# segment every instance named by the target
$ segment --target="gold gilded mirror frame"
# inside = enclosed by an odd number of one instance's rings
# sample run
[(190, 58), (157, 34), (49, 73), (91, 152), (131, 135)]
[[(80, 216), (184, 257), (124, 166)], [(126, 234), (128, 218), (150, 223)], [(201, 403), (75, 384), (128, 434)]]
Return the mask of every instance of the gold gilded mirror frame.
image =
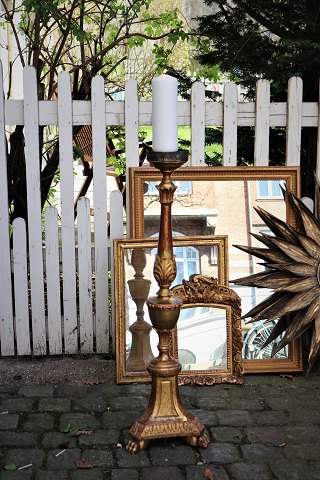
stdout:
[[(275, 182), (283, 181), (294, 194), (300, 196), (300, 167), (187, 167), (178, 169), (172, 176), (173, 181), (177, 184), (185, 182), (190, 184), (192, 190), (189, 196), (183, 191), (180, 197), (177, 189), (172, 211), (172, 219), (173, 229), (182, 234), (189, 234), (181, 229), (182, 221), (190, 225), (191, 211), (195, 219), (202, 215), (206, 234), (210, 231), (214, 234), (228, 235), (230, 280), (247, 275), (252, 272), (234, 272), (232, 260), (236, 254), (233, 244), (239, 244), (246, 245), (250, 244), (250, 231), (257, 233), (266, 226), (260, 226), (252, 205), (257, 205), (281, 218), (277, 209), (281, 208), (282, 218), (289, 224), (295, 226), (294, 217), (289, 206), (285, 205), (282, 197), (273, 202), (269, 197), (255, 199), (250, 204), (248, 199), (253, 193), (260, 182), (269, 188)], [(146, 185), (150, 182), (160, 183), (160, 176), (156, 169), (149, 167), (139, 168), (130, 168), (130, 213), (131, 235), (135, 238), (141, 238), (145, 236), (145, 219), (148, 220), (149, 229), (148, 236), (153, 234), (152, 227), (157, 228), (159, 217), (157, 211), (157, 200), (158, 192), (146, 194)], [(266, 358), (259, 358), (258, 348), (255, 344), (257, 337), (263, 344), (264, 326), (259, 330), (256, 325), (252, 325), (243, 330), (245, 345), (243, 352), (245, 373), (291, 372), (302, 371), (302, 364), (301, 341), (294, 341), (280, 358), (271, 358), (269, 352)], [(242, 231), (243, 224), (248, 220), (248, 224), (253, 220), (257, 226), (252, 230), (251, 225)], [(242, 300), (242, 312), (245, 313), (246, 301), (241, 292), (239, 294)], [(192, 234), (198, 236), (204, 233), (193, 227)], [(241, 215), (237, 215), (238, 206), (243, 206)], [(189, 213), (185, 207), (189, 201), (191, 206)], [(252, 263), (252, 259), (247, 255), (246, 263)], [(196, 201), (192, 201), (193, 195), (198, 191)], [(236, 233), (242, 235), (242, 239), (234, 238)], [(215, 223), (220, 221), (220, 229), (215, 228)], [(256, 297), (263, 295), (260, 288)], [(144, 204), (145, 197), (148, 201), (148, 206)]]
[[(114, 253), (115, 275), (114, 279), (115, 305), (116, 363), (116, 377), (117, 383), (150, 382), (150, 374), (142, 367), (141, 357), (143, 356), (145, 362), (150, 359), (150, 346), (141, 344), (141, 335), (148, 337), (151, 329), (148, 313), (145, 303), (146, 298), (152, 293), (152, 289), (158, 290), (153, 274), (153, 267), (154, 261), (152, 255), (157, 246), (157, 238), (148, 238), (144, 239), (128, 239), (114, 240)], [(227, 247), (227, 236), (205, 236), (203, 237), (173, 237), (173, 248), (179, 250), (198, 252), (200, 269), (201, 271), (217, 278), (220, 284), (228, 285), (228, 273), (226, 257)], [(139, 355), (132, 355), (127, 346), (130, 341), (133, 350), (133, 339), (137, 340)], [(214, 263), (210, 262), (210, 254), (213, 248), (216, 256)], [(172, 355), (177, 341), (173, 337), (172, 342)], [(156, 342), (153, 349), (153, 354), (156, 354)], [(155, 334), (153, 340), (157, 340), (155, 332), (150, 332)], [(151, 281), (150, 289), (147, 283)], [(126, 339), (130, 336), (130, 340)]]
[[(241, 299), (233, 290), (223, 285), (220, 285), (216, 279), (203, 275), (193, 275), (188, 280), (184, 280), (183, 284), (179, 285), (171, 289), (174, 296), (180, 298), (183, 302), (182, 312), (185, 308), (200, 307), (210, 307), (226, 312), (227, 326), (227, 332), (226, 341), (222, 347), (225, 351), (226, 359), (225, 363), (220, 369), (213, 363), (211, 369), (206, 371), (198, 369), (193, 372), (182, 370), (179, 376), (179, 384), (186, 385), (210, 385), (220, 383), (232, 383), (243, 384), (242, 341), (241, 318)], [(175, 338), (174, 351), (175, 355), (178, 356), (179, 348), (179, 321), (177, 327), (178, 333)], [(207, 343), (211, 343), (207, 335)]]

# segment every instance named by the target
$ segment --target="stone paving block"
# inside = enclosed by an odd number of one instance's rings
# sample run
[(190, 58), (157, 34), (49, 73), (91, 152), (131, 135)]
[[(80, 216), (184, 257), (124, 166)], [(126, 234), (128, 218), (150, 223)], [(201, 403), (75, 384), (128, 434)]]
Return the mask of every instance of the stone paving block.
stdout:
[(228, 408), (232, 408), (234, 410), (244, 410), (252, 412), (259, 412), (264, 410), (265, 408), (265, 404), (263, 399), (257, 398), (253, 398), (253, 399), (248, 396), (248, 398), (234, 398), (231, 402)]
[(224, 399), (216, 399), (210, 398), (204, 397), (206, 398), (197, 398), (193, 400), (191, 402), (194, 407), (204, 409), (209, 411), (213, 411), (224, 410), (230, 409), (232, 404), (230, 400), (228, 401)]
[[(71, 476), (70, 479), (73, 480), (103, 480), (106, 478), (103, 471), (101, 470), (94, 469), (90, 470), (88, 469), (84, 469), (86, 470), (76, 470), (71, 472)], [(128, 477), (127, 480), (131, 480)]]
[(320, 443), (315, 444), (309, 443), (303, 443), (305, 444), (290, 445), (284, 446), (284, 453), (285, 457), (289, 458), (307, 460), (312, 460), (320, 458)]
[(258, 388), (260, 393), (263, 398), (273, 398), (280, 397), (282, 393), (286, 392), (284, 385), (279, 386), (261, 385)]
[(34, 414), (29, 414), (23, 423), (22, 427), (24, 431), (35, 432), (43, 432), (52, 430), (54, 425), (54, 418), (51, 414), (47, 413), (32, 413)]
[(67, 472), (59, 471), (38, 470), (35, 475), (35, 480), (68, 480), (68, 476)]
[(223, 400), (230, 401), (230, 395), (229, 393), (230, 389), (228, 388), (218, 388), (222, 386), (220, 385), (216, 385), (212, 386), (203, 386), (199, 389), (195, 389), (195, 399), (202, 399), (206, 398), (213, 401), (220, 399)]
[(274, 447), (257, 444), (251, 445), (243, 445), (240, 447), (244, 460), (250, 462), (252, 461), (257, 463), (262, 462), (264, 463), (269, 460), (283, 458), (283, 454), (282, 447)]
[(46, 466), (47, 470), (68, 470), (75, 469), (75, 461), (81, 458), (81, 453), (80, 449), (69, 449), (57, 457), (54, 456), (61, 451), (59, 449), (55, 449), (47, 453), (47, 464)]
[(268, 465), (260, 464), (255, 464), (251, 463), (237, 463), (230, 465), (226, 467), (228, 473), (233, 480), (274, 480), (272, 473)]
[(195, 455), (194, 450), (190, 447), (185, 445), (181, 445), (173, 447), (171, 446), (163, 445), (161, 446), (153, 446), (149, 447), (149, 454), (153, 465), (163, 466), (188, 465), (195, 463)]
[(11, 449), (6, 451), (4, 455), (3, 461), (4, 465), (14, 463), (18, 468), (29, 464), (33, 464), (32, 469), (36, 467), (40, 467), (43, 465), (45, 458), (45, 451), (38, 449), (17, 448)]
[(245, 381), (245, 385), (230, 385), (229, 391), (229, 395), (232, 402), (235, 399), (257, 399), (263, 400), (263, 398), (260, 393), (258, 389), (260, 387), (255, 387), (247, 385)]
[(101, 413), (105, 411), (106, 409), (106, 400), (101, 397), (88, 397), (86, 398), (78, 399), (73, 402), (73, 411), (78, 412), (97, 413)]
[(210, 429), (210, 437), (214, 439), (217, 443), (233, 443), (238, 444), (242, 442), (243, 436), (244, 435), (241, 428), (229, 427), (214, 427)]
[(70, 425), (71, 430), (76, 429), (92, 429), (96, 430), (100, 429), (100, 420), (95, 416), (89, 414), (81, 413), (65, 413), (60, 416), (59, 430), (62, 432), (65, 431), (68, 427)]
[[(296, 409), (293, 409), (293, 410), (289, 412), (289, 419), (290, 423), (297, 424), (313, 424), (320, 425), (320, 409), (314, 409), (312, 410), (312, 414), (310, 414), (310, 410), (305, 408), (300, 408)], [(320, 399), (320, 394), (319, 397)]]
[(253, 413), (252, 417), (255, 423), (260, 426), (264, 425), (269, 426), (276, 425), (285, 425), (289, 423), (289, 417), (286, 413), (279, 411), (274, 411), (270, 410), (268, 411), (264, 411)]
[(0, 430), (12, 430), (17, 428), (19, 420), (19, 415), (15, 414), (0, 414)]
[[(143, 396), (149, 399), (149, 398), (151, 391), (151, 383), (149, 384), (144, 384), (124, 385), (122, 386), (123, 390), (122, 389), (122, 394), (129, 396)], [(187, 389), (190, 387), (180, 387), (183, 388)]]
[(37, 443), (37, 434), (33, 433), (26, 433), (6, 431), (2, 431), (0, 435), (0, 447), (6, 446), (7, 447), (13, 447), (15, 446), (20, 447), (35, 446)]
[[(96, 385), (90, 386), (90, 389), (87, 395), (91, 397), (100, 397), (100, 396), (106, 399), (111, 397), (112, 398), (124, 395), (124, 396), (127, 395), (126, 390), (129, 387), (125, 385), (112, 385), (103, 383), (103, 384)], [(135, 388), (135, 385), (131, 386)], [(135, 393), (130, 393), (133, 394)]]
[(85, 385), (60, 385), (55, 389), (54, 396), (57, 397), (64, 397), (70, 399), (76, 399), (85, 397), (88, 393), (89, 389), (89, 387)]
[(138, 453), (134, 455), (130, 453), (123, 449), (117, 449), (116, 452), (116, 457), (118, 465), (121, 468), (131, 468), (148, 466), (150, 465), (150, 461), (145, 451), (141, 451)]
[(113, 464), (113, 456), (111, 451), (97, 450), (85, 450), (82, 454), (81, 460), (89, 462), (94, 467), (111, 467)]
[(177, 467), (171, 466), (173, 467), (167, 466), (169, 467), (154, 467), (144, 468), (140, 471), (140, 475), (139, 480), (183, 480), (183, 475), (181, 470)]
[(109, 398), (107, 402), (107, 406), (113, 411), (127, 411), (133, 409), (137, 411), (141, 411), (141, 413), (146, 409), (148, 402), (146, 398), (141, 396), (139, 397), (124, 397), (120, 396), (120, 397)]
[(294, 444), (297, 443), (320, 443), (320, 427), (312, 425), (287, 425), (283, 430), (286, 437), (289, 442)]
[(283, 432), (282, 427), (267, 426), (265, 427), (249, 427), (245, 429), (246, 436), (249, 443), (263, 443), (267, 445), (277, 445), (281, 444), (285, 442), (285, 436)]
[(111, 473), (111, 480), (138, 480), (139, 478), (139, 473), (135, 470), (129, 469), (125, 469), (117, 470), (113, 469)]
[(65, 398), (44, 398), (46, 399), (42, 399), (39, 401), (38, 410), (40, 412), (52, 412), (61, 413), (70, 411), (71, 405), (70, 400)]
[(314, 398), (313, 396), (305, 399), (293, 398), (286, 396), (276, 396), (278, 397), (265, 398), (265, 402), (271, 409), (276, 410), (290, 411), (299, 408), (303, 408), (307, 401), (309, 409), (318, 407), (318, 399)]
[(0, 479), (3, 480), (31, 480), (34, 472), (31, 470), (26, 470), (22, 471), (1, 471), (0, 474)]
[(229, 480), (229, 477), (226, 472), (222, 467), (220, 467), (213, 465), (204, 465), (200, 466), (188, 466), (186, 469), (186, 480), (203, 480), (205, 479), (204, 475), (205, 469), (209, 469), (213, 472), (214, 476), (214, 480)]
[(277, 480), (319, 480), (320, 476), (320, 462), (310, 462), (298, 460), (291, 459), (287, 459), (279, 460), (275, 459), (274, 461), (270, 462), (270, 467), (274, 475)]
[(227, 426), (227, 425), (235, 427), (247, 426), (253, 424), (253, 420), (252, 415), (248, 411), (242, 410), (234, 410), (230, 411), (218, 411), (217, 414), (219, 425), (223, 426)]
[(54, 393), (54, 387), (49, 385), (30, 385), (28, 386), (23, 386), (19, 388), (18, 392), (19, 396), (26, 397), (36, 397), (34, 398), (43, 397), (52, 397)]
[(102, 423), (104, 428), (113, 428), (122, 429), (130, 427), (138, 418), (141, 414), (141, 412), (132, 411), (110, 412), (112, 411), (103, 413), (103, 418)]
[(8, 385), (0, 385), (0, 394), (5, 393), (12, 394), (16, 394), (17, 390), (18, 389), (14, 386)]
[(41, 441), (42, 446), (46, 449), (51, 449), (58, 448), (61, 450), (65, 448), (76, 448), (77, 444), (77, 437), (69, 435), (68, 433), (57, 432), (53, 432), (49, 432), (44, 434)]
[(193, 414), (198, 417), (201, 422), (205, 425), (205, 427), (209, 428), (209, 427), (218, 425), (217, 415), (216, 412), (197, 409), (189, 409), (189, 412)]
[(203, 462), (208, 463), (220, 463), (224, 464), (237, 462), (240, 460), (239, 451), (238, 447), (230, 443), (210, 443), (206, 449), (201, 449), (201, 455)]
[(119, 438), (120, 434), (118, 430), (100, 430), (90, 435), (79, 435), (77, 438), (79, 446), (105, 445), (114, 444), (119, 442)]
[(9, 411), (7, 412), (12, 413), (31, 412), (33, 409), (34, 399), (24, 398), (7, 398), (9, 399), (5, 399), (0, 402), (0, 412), (5, 411)]

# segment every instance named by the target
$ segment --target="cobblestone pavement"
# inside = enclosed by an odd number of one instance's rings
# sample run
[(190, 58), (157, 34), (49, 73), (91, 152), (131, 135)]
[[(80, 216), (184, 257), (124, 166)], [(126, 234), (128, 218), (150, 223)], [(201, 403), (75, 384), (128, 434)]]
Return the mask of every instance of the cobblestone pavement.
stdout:
[(314, 375), (308, 378), (297, 376), (292, 380), (275, 375), (271, 376), (247, 376), (244, 385), (219, 385), (207, 387), (180, 387), (183, 404), (201, 419), (210, 434), (210, 443), (207, 449), (196, 449), (184, 444), (182, 440), (151, 441), (147, 450), (134, 455), (127, 453), (123, 447), (128, 439), (128, 428), (145, 409), (150, 390), (150, 385), (133, 385), (119, 386), (107, 384), (93, 385), (61, 385), (57, 386), (33, 385), (16, 387), (0, 386), (0, 480), (198, 480), (207, 478), (217, 480), (297, 480), (320, 480), (320, 376)]

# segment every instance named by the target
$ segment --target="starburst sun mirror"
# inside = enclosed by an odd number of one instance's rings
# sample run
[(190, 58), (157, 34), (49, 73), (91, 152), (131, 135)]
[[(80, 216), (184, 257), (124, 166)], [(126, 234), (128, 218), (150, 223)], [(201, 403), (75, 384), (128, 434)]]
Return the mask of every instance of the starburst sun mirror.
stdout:
[(279, 342), (272, 352), (275, 354), (291, 342), (297, 339), (307, 330), (311, 330), (311, 341), (308, 362), (309, 372), (320, 353), (320, 222), (308, 209), (302, 201), (287, 188), (283, 192), (284, 197), (291, 206), (296, 220), (297, 228), (292, 227), (275, 216), (260, 208), (255, 207), (258, 214), (268, 226), (272, 234), (253, 235), (265, 248), (260, 248), (236, 245), (239, 249), (262, 260), (265, 271), (242, 278), (234, 280), (235, 285), (244, 285), (252, 287), (266, 287), (273, 290), (273, 294), (257, 305), (243, 316), (253, 323), (261, 321), (268, 322), (279, 319), (271, 331), (263, 346), (269, 345), (273, 341), (279, 338)]

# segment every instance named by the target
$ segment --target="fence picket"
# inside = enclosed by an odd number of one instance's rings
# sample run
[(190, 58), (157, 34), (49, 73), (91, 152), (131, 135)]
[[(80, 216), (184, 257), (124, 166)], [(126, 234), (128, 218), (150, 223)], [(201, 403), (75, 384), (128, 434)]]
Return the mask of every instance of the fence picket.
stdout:
[(95, 325), (96, 351), (99, 353), (107, 353), (109, 349), (108, 301), (108, 252), (107, 229), (107, 202), (106, 179), (106, 120), (104, 104), (105, 99), (104, 86), (104, 81), (102, 77), (95, 77), (92, 82), (92, 125), (93, 147), (93, 161), (94, 165), (93, 176), (94, 192), (93, 190), (94, 212), (94, 231), (95, 265), (94, 269), (95, 273)]
[(74, 208), (73, 206), (74, 198), (73, 159), (72, 134), (72, 104), (70, 84), (70, 78), (68, 72), (61, 72), (58, 76), (58, 114), (59, 136), (60, 171), (61, 191), (61, 215), (62, 253), (63, 287), (63, 308), (64, 330), (64, 341), (65, 353), (71, 354), (77, 352), (78, 348), (78, 334), (77, 330), (78, 326), (77, 317), (76, 294), (75, 234), (74, 225)]
[[(126, 215), (129, 220), (130, 217), (130, 199), (129, 174), (129, 168), (139, 166), (139, 140), (138, 136), (139, 128), (139, 107), (137, 87), (137, 81), (131, 79), (126, 82), (125, 89), (125, 123), (126, 127), (125, 132), (125, 139), (126, 173), (127, 177), (126, 188)], [(128, 220), (127, 225), (127, 235), (130, 236), (130, 223)]]
[(30, 339), (29, 316), (28, 285), (27, 252), (26, 229), (26, 225), (24, 219), (20, 218), (16, 218), (13, 222), (13, 266), (14, 280), (15, 302), (15, 327), (17, 351), (17, 355), (31, 355)]
[(8, 189), (7, 166), (7, 155), (6, 148), (5, 125), (4, 97), (3, 74), (2, 65), (0, 61), (0, 173), (0, 243), (1, 247), (0, 256), (0, 311), (1, 327), (0, 331), (1, 355), (5, 356), (10, 355), (14, 355), (14, 341), (13, 318), (12, 291), (11, 275), (10, 252), (9, 226), (8, 203)]
[(92, 276), (91, 253), (91, 239), (90, 216), (90, 204), (89, 199), (85, 197), (81, 197), (78, 203), (78, 262), (79, 284), (79, 323), (80, 349), (81, 353), (93, 353), (93, 327), (92, 304)]
[(302, 79), (298, 77), (293, 77), (289, 79), (288, 86), (287, 113), (287, 124), (286, 147), (286, 165), (295, 166), (299, 166), (300, 162), (301, 136), (301, 132), (302, 100)]
[(237, 162), (237, 123), (238, 109), (237, 111), (238, 103), (238, 93), (237, 86), (232, 82), (225, 83), (224, 92), (223, 115), (223, 166), (236, 166)]
[(259, 166), (268, 166), (269, 158), (269, 146), (270, 116), (270, 81), (261, 79), (257, 81), (256, 92), (256, 114), (254, 150), (254, 165)]
[(205, 153), (204, 149), (205, 143), (205, 85), (201, 82), (196, 82), (192, 85), (191, 94), (191, 165), (194, 166), (198, 165), (201, 166), (205, 166)]
[[(123, 213), (123, 201), (121, 193), (117, 191), (112, 191), (110, 197), (110, 247), (111, 267), (110, 265), (112, 282), (111, 283), (111, 298), (114, 299), (114, 267), (113, 240), (123, 238), (123, 223), (122, 219)], [(115, 308), (114, 301), (112, 301), (111, 323), (110, 328), (110, 333), (111, 335), (113, 352), (115, 352)]]
[(48, 328), (49, 348), (49, 354), (53, 355), (62, 353), (62, 339), (61, 316), (61, 305), (60, 282), (59, 248), (58, 227), (58, 213), (55, 207), (50, 206), (46, 209), (45, 216), (45, 231), (46, 253), (46, 269), (47, 291)]
[(24, 102), (25, 144), (26, 170), (28, 214), (29, 222), (28, 228), (29, 250), (29, 262), (31, 289), (33, 354), (35, 355), (42, 355), (46, 354), (46, 337), (45, 314), (44, 298), (42, 236), (41, 204), (40, 189), (40, 158), (38, 108), (38, 101), (36, 75), (34, 67), (27, 66), (24, 70), (24, 76), (23, 80), (25, 101)]

